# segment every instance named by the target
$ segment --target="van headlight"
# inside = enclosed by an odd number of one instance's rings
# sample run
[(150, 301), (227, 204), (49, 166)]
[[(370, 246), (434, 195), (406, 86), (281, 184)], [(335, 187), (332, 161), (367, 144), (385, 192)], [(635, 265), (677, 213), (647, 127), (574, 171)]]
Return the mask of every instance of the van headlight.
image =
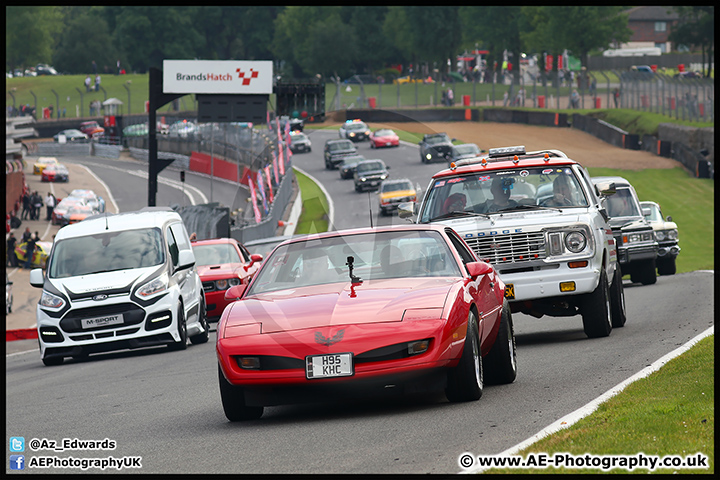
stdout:
[(43, 290), (41, 298), (39, 304), (43, 307), (54, 309), (59, 309), (64, 306), (65, 302), (62, 298)]
[(165, 273), (147, 283), (138, 289), (137, 295), (144, 299), (150, 298), (167, 290), (169, 283), (169, 277), (167, 273)]

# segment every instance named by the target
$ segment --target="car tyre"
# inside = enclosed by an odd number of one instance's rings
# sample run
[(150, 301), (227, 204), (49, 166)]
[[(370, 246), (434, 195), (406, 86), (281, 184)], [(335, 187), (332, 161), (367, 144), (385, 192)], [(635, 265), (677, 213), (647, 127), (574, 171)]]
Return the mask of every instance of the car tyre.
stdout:
[(657, 260), (657, 270), (659, 275), (674, 275), (676, 272), (676, 258), (666, 259)]
[(482, 359), (480, 350), (477, 321), (474, 312), (470, 311), (468, 318), (467, 332), (462, 354), (458, 365), (448, 372), (447, 385), (445, 392), (447, 399), (451, 402), (464, 402), (477, 400), (482, 396), (483, 388), (483, 376)]
[(655, 284), (657, 280), (655, 259), (651, 259), (642, 262), (638, 262), (633, 268), (631, 275), (631, 279), (633, 283), (639, 283), (646, 285)]
[(618, 328), (623, 327), (626, 321), (626, 311), (624, 289), (620, 271), (617, 268), (610, 288), (611, 318), (612, 328)]
[(490, 384), (508, 384), (513, 382), (517, 377), (516, 348), (511, 311), (507, 300), (504, 299), (501, 314), (499, 330), (493, 346), (482, 362), (484, 374), (485, 383)]
[(178, 316), (177, 323), (178, 321), (178, 331), (180, 338), (179, 342), (174, 342), (168, 345), (170, 350), (175, 351), (183, 350), (187, 349), (187, 328), (183, 305), (181, 304), (178, 310), (177, 316)]
[(609, 335), (612, 329), (611, 311), (610, 304), (609, 288), (607, 284), (607, 275), (604, 269), (601, 272), (598, 285), (594, 292), (585, 295), (581, 307), (581, 312), (585, 334), (590, 338), (605, 337)]
[(229, 421), (233, 422), (259, 419), (262, 416), (264, 407), (260, 406), (246, 406), (245, 401), (243, 388), (229, 383), (225, 377), (220, 366), (218, 364), (218, 373), (221, 398), (224, 412)]
[(202, 344), (207, 342), (209, 338), (209, 326), (207, 321), (207, 317), (205, 303), (204, 298), (200, 304), (200, 318), (199, 320), (201, 325), (204, 330), (203, 332), (196, 335), (190, 337), (190, 340), (193, 345)]

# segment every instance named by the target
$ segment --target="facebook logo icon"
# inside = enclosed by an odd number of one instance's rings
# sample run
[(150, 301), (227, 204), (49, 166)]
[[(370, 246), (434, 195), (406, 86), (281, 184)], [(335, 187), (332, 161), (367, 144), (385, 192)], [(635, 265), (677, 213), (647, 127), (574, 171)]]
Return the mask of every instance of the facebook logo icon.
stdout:
[(24, 470), (24, 455), (11, 455), (10, 458), (10, 469), (13, 470)]
[(25, 443), (24, 437), (10, 437), (10, 451), (15, 452), (23, 452)]

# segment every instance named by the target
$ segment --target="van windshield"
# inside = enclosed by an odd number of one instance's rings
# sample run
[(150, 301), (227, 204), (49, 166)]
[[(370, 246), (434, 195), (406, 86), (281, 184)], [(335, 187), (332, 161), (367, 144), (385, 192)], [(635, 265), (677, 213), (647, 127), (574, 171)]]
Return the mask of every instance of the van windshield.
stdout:
[(112, 271), (149, 267), (164, 263), (165, 259), (161, 231), (157, 228), (142, 229), (114, 232), (104, 232), (93, 235), (64, 239), (56, 242), (51, 257), (47, 275), (51, 278), (60, 278)]

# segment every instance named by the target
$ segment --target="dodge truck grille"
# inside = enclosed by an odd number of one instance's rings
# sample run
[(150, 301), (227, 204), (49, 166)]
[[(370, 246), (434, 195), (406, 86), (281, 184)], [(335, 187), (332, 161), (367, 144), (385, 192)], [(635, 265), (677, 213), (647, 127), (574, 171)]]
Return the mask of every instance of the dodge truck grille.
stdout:
[(523, 262), (534, 260), (543, 259), (546, 257), (545, 239), (543, 232), (537, 232), (533, 233), (523, 233), (503, 234), (484, 237), (465, 238), (466, 242), (473, 250), (480, 259), (487, 259), (492, 265)]

